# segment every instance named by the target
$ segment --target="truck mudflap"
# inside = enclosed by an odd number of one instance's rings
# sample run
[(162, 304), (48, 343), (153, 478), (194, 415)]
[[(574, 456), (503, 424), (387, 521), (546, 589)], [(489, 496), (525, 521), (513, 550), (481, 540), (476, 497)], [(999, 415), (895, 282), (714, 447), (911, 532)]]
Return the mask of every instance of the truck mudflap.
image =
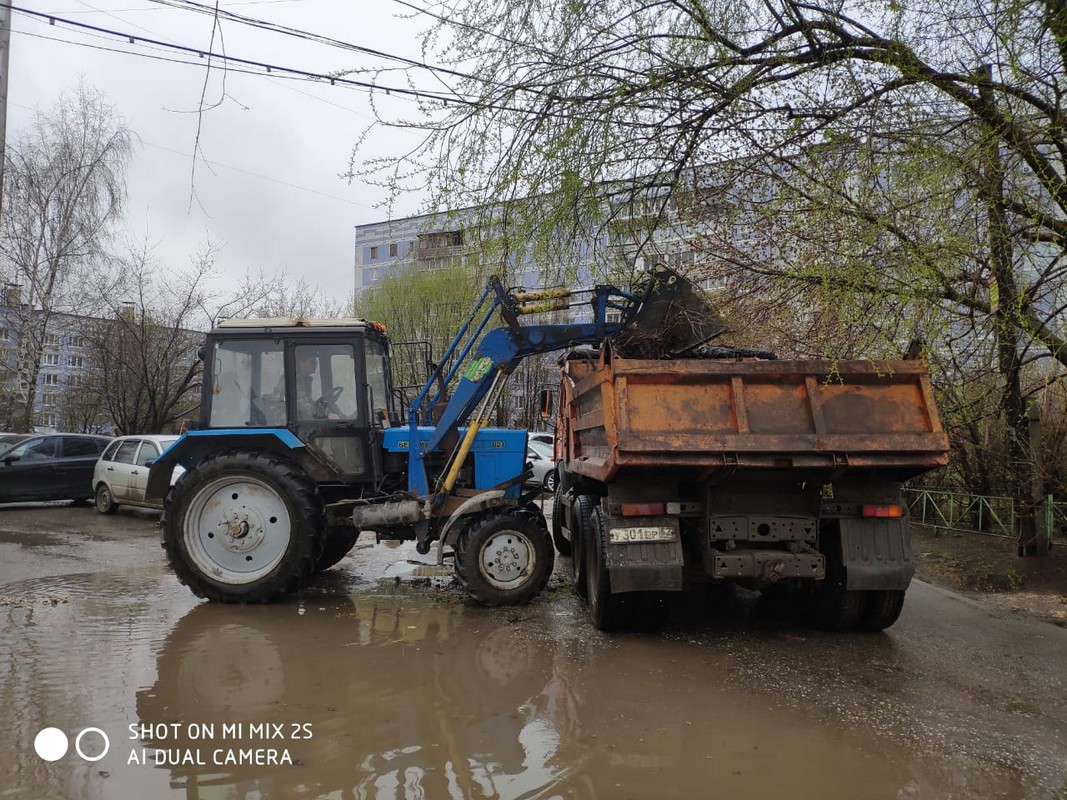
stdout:
[(670, 518), (617, 517), (605, 516), (608, 540), (607, 557), (612, 593), (647, 591), (683, 591), (684, 560), (678, 520)]
[(910, 522), (906, 517), (902, 519), (843, 519), (839, 520), (840, 528), (842, 562), (845, 572), (846, 588), (850, 590), (906, 590), (915, 572), (915, 566), (911, 540)]

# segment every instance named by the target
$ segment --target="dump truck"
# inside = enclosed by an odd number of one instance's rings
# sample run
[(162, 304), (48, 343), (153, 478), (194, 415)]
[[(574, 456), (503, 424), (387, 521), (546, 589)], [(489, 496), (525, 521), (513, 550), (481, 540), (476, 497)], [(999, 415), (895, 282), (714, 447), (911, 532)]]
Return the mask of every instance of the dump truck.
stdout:
[(948, 463), (948, 448), (925, 367), (921, 361), (785, 361), (770, 354), (718, 346), (667, 359), (623, 357), (609, 341), (599, 348), (573, 351), (564, 358), (556, 413), (557, 487), (553, 502), (553, 539), (560, 552), (571, 556), (573, 588), (586, 598), (593, 623), (603, 631), (656, 625), (665, 610), (665, 597), (699, 586), (742, 587), (789, 598), (791, 606), (807, 608), (813, 621), (824, 628), (878, 630), (891, 626), (900, 614), (914, 567), (907, 507), (901, 495), (901, 482)]

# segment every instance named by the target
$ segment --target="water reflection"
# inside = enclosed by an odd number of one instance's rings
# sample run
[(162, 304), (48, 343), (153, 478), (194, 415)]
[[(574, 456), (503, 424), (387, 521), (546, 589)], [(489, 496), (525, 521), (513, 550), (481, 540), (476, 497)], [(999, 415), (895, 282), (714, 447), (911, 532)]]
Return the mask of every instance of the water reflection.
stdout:
[(336, 792), (361, 798), (483, 797), (504, 798), (551, 796), (573, 758), (560, 759), (560, 725), (568, 726), (573, 706), (550, 649), (535, 645), (517, 626), (495, 627), (481, 610), (392, 596), (264, 608), (197, 607), (178, 622), (159, 651), (157, 684), (137, 694), (137, 713), (144, 728), (147, 759), (170, 771), (170, 785), (196, 798), (324, 796)]

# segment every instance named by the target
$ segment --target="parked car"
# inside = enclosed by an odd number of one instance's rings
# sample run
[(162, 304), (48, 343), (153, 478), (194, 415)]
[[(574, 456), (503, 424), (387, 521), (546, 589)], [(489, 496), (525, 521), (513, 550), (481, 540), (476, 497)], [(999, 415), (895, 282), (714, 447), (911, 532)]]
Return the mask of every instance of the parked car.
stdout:
[(63, 433), (59, 434), (28, 436), (0, 454), (0, 502), (71, 500), (89, 499), (92, 495), (91, 480), (96, 460), (112, 439), (102, 436)]
[(533, 475), (528, 481), (528, 485), (539, 486), (547, 493), (554, 493), (557, 481), (555, 463), (551, 449), (546, 447), (541, 443), (532, 442), (528, 445), (527, 458), (528, 464), (532, 467)]
[(532, 432), (528, 433), (528, 442), (532, 444), (536, 443), (546, 445), (551, 452), (554, 446), (554, 434), (550, 432)]
[[(95, 499), (96, 510), (104, 515), (112, 513), (121, 505), (127, 505), (152, 508), (161, 508), (161, 503), (150, 503), (145, 500), (146, 487), (150, 464), (179, 437), (172, 435), (132, 435), (119, 437), (111, 443), (97, 461), (92, 477), (91, 486)], [(178, 465), (172, 475), (172, 484), (185, 471)]]

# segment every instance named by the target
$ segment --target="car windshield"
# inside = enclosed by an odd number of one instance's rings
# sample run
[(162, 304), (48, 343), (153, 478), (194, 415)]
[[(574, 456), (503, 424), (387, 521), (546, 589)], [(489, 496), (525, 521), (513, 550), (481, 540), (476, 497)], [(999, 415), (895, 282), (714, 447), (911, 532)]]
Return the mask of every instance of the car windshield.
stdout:
[(528, 447), (543, 457), (550, 460), (554, 458), (553, 447), (542, 442), (532, 440), (528, 443)]

